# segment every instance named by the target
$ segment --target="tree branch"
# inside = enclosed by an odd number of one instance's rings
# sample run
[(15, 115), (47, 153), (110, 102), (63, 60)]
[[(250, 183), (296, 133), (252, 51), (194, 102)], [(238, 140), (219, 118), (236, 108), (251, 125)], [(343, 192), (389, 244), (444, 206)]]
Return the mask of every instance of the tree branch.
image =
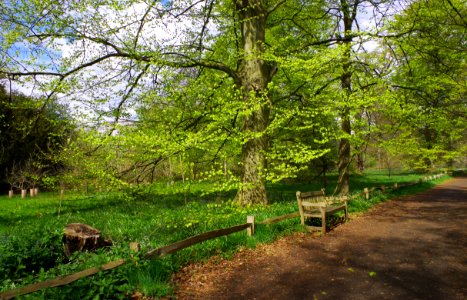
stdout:
[(270, 15), (272, 13), (287, 1), (288, 0), (282, 0), (280, 1), (274, 5), (271, 9), (267, 11), (267, 15)]

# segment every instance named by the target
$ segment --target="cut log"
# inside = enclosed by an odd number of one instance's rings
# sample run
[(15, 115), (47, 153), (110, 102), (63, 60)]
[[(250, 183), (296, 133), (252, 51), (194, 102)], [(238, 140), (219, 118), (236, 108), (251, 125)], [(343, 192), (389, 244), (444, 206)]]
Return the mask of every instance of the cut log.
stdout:
[(80, 223), (71, 223), (65, 226), (63, 240), (65, 256), (70, 257), (73, 252), (80, 251), (94, 251), (97, 249), (104, 247), (112, 246), (112, 241), (108, 239), (104, 239), (101, 235), (99, 230), (88, 225)]

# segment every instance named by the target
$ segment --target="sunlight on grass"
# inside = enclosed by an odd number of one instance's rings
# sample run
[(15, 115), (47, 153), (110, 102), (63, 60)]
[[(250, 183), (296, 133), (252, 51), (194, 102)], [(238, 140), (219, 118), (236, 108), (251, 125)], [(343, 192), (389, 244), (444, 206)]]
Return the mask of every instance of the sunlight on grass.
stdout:
[[(20, 199), (19, 195), (11, 199), (1, 196), (0, 228), (1, 254), (0, 258), (1, 290), (7, 290), (18, 284), (25, 284), (70, 273), (116, 259), (129, 257), (129, 242), (140, 242), (143, 252), (208, 231), (245, 223), (247, 215), (255, 215), (256, 222), (297, 211), (295, 195), (296, 190), (317, 190), (322, 187), (317, 183), (298, 185), (273, 184), (268, 186), (272, 202), (269, 206), (239, 207), (232, 202), (233, 192), (225, 192), (223, 202), (219, 202), (219, 193), (214, 197), (199, 194), (200, 188), (192, 187), (193, 195), (173, 195), (166, 191), (167, 186), (152, 186), (143, 190), (87, 195), (69, 194), (62, 201), (55, 193), (42, 193), (36, 198)], [(164, 258), (146, 262), (140, 261), (138, 267), (132, 266), (114, 270), (107, 276), (94, 276), (92, 282), (103, 290), (91, 292), (103, 295), (115, 293), (125, 295), (137, 289), (147, 295), (158, 296), (169, 295), (172, 291), (169, 282), (170, 275), (189, 262), (202, 261), (216, 254), (227, 259), (240, 248), (254, 247), (259, 243), (269, 243), (281, 236), (303, 230), (297, 217), (271, 225), (257, 226), (255, 235), (249, 238), (242, 232), (204, 242)], [(101, 230), (104, 236), (112, 239), (114, 243), (112, 249), (100, 251), (95, 254), (76, 254), (72, 260), (65, 264), (61, 246), (61, 233), (65, 225), (74, 222), (83, 222)], [(365, 176), (352, 176), (353, 193), (360, 192), (363, 187), (391, 185), (395, 182), (417, 181), (420, 175), (414, 174), (385, 174), (373, 172)], [(349, 203), (349, 212), (361, 212), (391, 196), (417, 192), (432, 187), (434, 182), (427, 183), (400, 190), (390, 194), (374, 193), (371, 199), (356, 198)], [(52, 298), (61, 297), (90, 279), (83, 279), (66, 287), (39, 292)], [(119, 283), (114, 289), (109, 285)], [(435, 181), (440, 182), (448, 177)], [(86, 298), (86, 292), (81, 297)]]

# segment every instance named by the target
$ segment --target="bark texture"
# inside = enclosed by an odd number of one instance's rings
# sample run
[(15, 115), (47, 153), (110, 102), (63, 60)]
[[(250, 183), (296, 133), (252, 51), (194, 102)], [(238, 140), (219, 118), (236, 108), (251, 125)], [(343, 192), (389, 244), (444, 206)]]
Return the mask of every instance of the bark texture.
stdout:
[(267, 86), (274, 74), (274, 68), (267, 64), (262, 57), (264, 53), (265, 35), (267, 13), (262, 0), (236, 0), (236, 8), (240, 26), (243, 57), (239, 67), (238, 76), (236, 83), (238, 87), (242, 92), (246, 108), (249, 112), (243, 119), (242, 130), (247, 138), (242, 147), (242, 157), (243, 171), (241, 179), (242, 183), (237, 195), (237, 202), (242, 205), (257, 203), (264, 204), (268, 203), (265, 185), (265, 152), (267, 148), (268, 139), (264, 132), (269, 123), (270, 111), (270, 104), (267, 93)]

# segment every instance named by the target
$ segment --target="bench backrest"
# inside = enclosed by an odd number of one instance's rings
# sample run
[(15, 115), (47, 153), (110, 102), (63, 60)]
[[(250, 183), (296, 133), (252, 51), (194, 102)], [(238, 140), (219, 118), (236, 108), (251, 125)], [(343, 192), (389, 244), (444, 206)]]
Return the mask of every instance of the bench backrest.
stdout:
[(325, 192), (324, 188), (319, 191), (307, 192), (303, 192), (297, 191), (296, 193), (298, 205), (301, 212), (305, 209), (305, 210), (309, 209), (313, 209), (317, 207), (324, 207), (330, 205), (337, 205), (344, 202), (348, 200), (348, 196), (337, 196), (339, 197), (331, 196), (325, 196)]
[(297, 191), (297, 194), (296, 192), (298, 202), (300, 203), (304, 201), (309, 202), (320, 202), (324, 199), (325, 195), (325, 189), (323, 188), (319, 191), (303, 192)]

